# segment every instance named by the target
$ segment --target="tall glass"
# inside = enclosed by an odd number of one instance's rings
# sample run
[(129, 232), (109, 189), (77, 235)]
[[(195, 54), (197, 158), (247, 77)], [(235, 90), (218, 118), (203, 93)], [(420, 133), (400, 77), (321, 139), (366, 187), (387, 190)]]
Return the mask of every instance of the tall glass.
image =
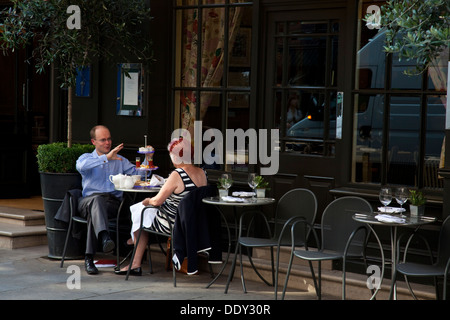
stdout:
[(226, 190), (228, 195), (228, 190), (232, 185), (233, 181), (232, 180), (231, 174), (222, 174), (221, 177), (222, 181), (222, 185)]
[(386, 212), (387, 205), (388, 205), (391, 203), (392, 199), (392, 192), (390, 188), (386, 187), (385, 188), (381, 188), (379, 195), (379, 199), (382, 204), (384, 205), (384, 212)]
[(252, 199), (254, 199), (255, 195), (255, 189), (257, 185), (256, 174), (254, 173), (249, 173), (248, 178), (248, 183), (253, 192)]
[(400, 216), (404, 217), (403, 213), (402, 215), (403, 209), (403, 204), (407, 202), (408, 198), (408, 192), (407, 188), (403, 187), (400, 187), (396, 189), (395, 196), (396, 202), (401, 205), (401, 209)]

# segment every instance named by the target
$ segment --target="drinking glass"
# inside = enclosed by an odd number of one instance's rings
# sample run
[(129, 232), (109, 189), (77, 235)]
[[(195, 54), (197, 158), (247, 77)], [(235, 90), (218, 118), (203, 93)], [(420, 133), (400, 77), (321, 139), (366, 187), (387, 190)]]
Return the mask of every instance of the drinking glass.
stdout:
[(223, 174), (221, 175), (222, 183), (223, 187), (227, 190), (227, 194), (228, 194), (228, 190), (231, 186), (233, 182), (232, 179), (231, 174)]
[[(396, 189), (395, 196), (396, 202), (401, 205), (401, 209), (403, 209), (403, 207), (402, 207), (404, 203), (406, 203), (408, 199), (408, 192), (407, 188), (403, 187), (400, 187)], [(404, 217), (404, 215), (402, 213), (403, 210), (400, 212), (400, 216)]]
[(248, 178), (248, 183), (253, 192), (252, 198), (254, 198), (255, 194), (255, 189), (257, 185), (256, 176), (256, 174), (254, 173), (249, 173)]
[(391, 203), (392, 199), (392, 193), (391, 189), (386, 187), (387, 188), (381, 188), (379, 195), (379, 199), (382, 204), (383, 204), (385, 209), (384, 212), (386, 212), (386, 207)]

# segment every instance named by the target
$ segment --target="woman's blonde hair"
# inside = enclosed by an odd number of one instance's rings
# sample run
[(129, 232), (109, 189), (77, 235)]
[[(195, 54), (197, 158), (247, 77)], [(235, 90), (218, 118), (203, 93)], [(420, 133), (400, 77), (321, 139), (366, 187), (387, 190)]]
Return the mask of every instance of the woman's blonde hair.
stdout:
[(194, 155), (194, 150), (192, 144), (187, 140), (182, 137), (180, 137), (171, 140), (167, 147), (172, 160), (175, 164), (186, 163), (191, 163)]

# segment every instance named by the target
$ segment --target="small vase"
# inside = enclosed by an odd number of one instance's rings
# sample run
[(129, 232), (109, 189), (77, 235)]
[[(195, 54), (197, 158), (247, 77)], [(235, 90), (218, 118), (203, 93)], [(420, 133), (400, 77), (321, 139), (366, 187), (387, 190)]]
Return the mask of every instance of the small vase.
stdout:
[(266, 189), (256, 189), (256, 193), (258, 198), (263, 198), (265, 197), (265, 193)]
[(424, 211), (425, 207), (424, 206), (420, 206), (410, 205), (410, 215), (414, 217), (415, 216), (422, 216), (424, 215)]
[(228, 190), (226, 189), (219, 189), (219, 198), (225, 197), (228, 196)]

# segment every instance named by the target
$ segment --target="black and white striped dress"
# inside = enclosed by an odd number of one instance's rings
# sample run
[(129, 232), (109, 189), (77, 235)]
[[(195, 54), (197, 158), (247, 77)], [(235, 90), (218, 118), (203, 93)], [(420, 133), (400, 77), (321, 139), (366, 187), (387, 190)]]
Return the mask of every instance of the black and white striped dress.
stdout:
[[(170, 234), (170, 226), (174, 226), (175, 219), (177, 212), (177, 208), (182, 198), (188, 194), (191, 191), (197, 187), (186, 172), (182, 168), (178, 168), (173, 171), (178, 172), (184, 184), (185, 190), (178, 194), (174, 193), (170, 195), (160, 207), (157, 213), (151, 228), (160, 232)], [(166, 212), (167, 216), (164, 214)]]

